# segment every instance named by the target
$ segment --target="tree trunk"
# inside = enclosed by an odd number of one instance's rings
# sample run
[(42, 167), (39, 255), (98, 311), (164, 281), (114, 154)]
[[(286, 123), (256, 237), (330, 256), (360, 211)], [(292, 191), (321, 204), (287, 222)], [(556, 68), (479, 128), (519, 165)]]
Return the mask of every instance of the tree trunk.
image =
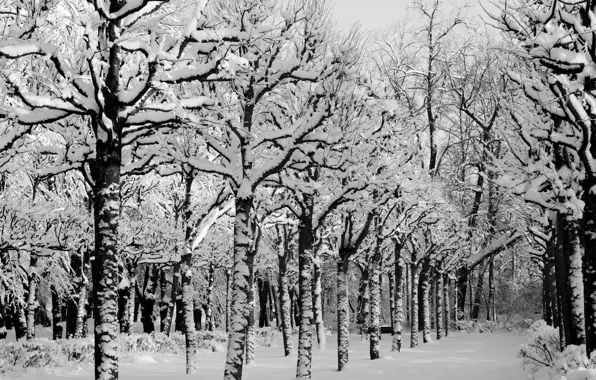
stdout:
[(370, 297), (369, 288), (369, 280), (370, 274), (367, 264), (362, 270), (362, 272), (359, 289), (359, 299), (358, 304), (359, 306), (357, 322), (360, 324), (361, 340), (365, 339), (369, 332), (368, 321), (369, 323), (369, 301)]
[(156, 293), (158, 282), (159, 271), (155, 264), (151, 264), (146, 270), (145, 283), (143, 289), (143, 300), (141, 321), (143, 325), (143, 332), (147, 334), (154, 332), (154, 326), (153, 315), (156, 298)]
[(37, 256), (32, 252), (30, 252), (30, 260), (28, 274), (27, 301), (26, 326), (27, 326), (26, 333), (26, 339), (29, 340), (35, 338), (35, 318), (36, 310), (38, 306), (37, 297), (37, 286), (39, 279), (37, 272)]
[[(182, 205), (183, 213), (183, 223), (185, 230), (185, 238), (184, 255), (182, 255), (180, 264), (182, 288), (181, 310), (182, 310), (183, 329), (185, 336), (186, 360), (186, 373), (191, 374), (196, 371), (197, 363), (197, 341), (194, 317), (194, 304), (193, 295), (194, 291), (192, 281), (193, 276), (192, 263), (192, 242), (193, 238), (192, 233), (193, 229), (192, 212), (192, 185), (194, 181), (194, 171), (191, 169), (185, 172), (185, 192), (184, 201)], [(210, 264), (210, 272), (212, 271)]]
[(296, 375), (296, 379), (306, 380), (311, 379), (312, 342), (313, 307), (312, 292), (312, 267), (313, 245), (312, 212), (314, 207), (313, 202), (312, 195), (308, 194), (304, 194), (306, 207), (301, 218), (302, 223), (299, 229), (298, 244), (299, 297), (300, 299), (300, 318), (298, 342), (298, 353)]
[(393, 336), (395, 333), (395, 327), (396, 323), (395, 318), (396, 318), (395, 305), (395, 276), (393, 271), (389, 269), (388, 273), (389, 291), (389, 307), (390, 325)]
[(274, 283), (272, 284), (271, 285), (271, 294), (272, 302), (274, 303), (275, 311), (276, 326), (278, 329), (283, 326), (282, 325), (281, 314), (281, 304), (280, 300), (279, 287)]
[(16, 339), (19, 340), (26, 337), (27, 333), (27, 320), (25, 311), (26, 307), (25, 303), (20, 299), (15, 299), (13, 302), (13, 322), (15, 331)]
[(382, 241), (381, 240), (382, 227), (377, 214), (374, 221), (375, 225), (375, 242), (373, 255), (370, 262), (371, 268), (371, 274), (369, 283), (370, 295), (370, 328), (369, 333), (370, 340), (369, 351), (371, 360), (380, 359), (380, 339), (381, 335), (380, 312), (381, 284), (380, 285), (381, 275), (381, 263), (382, 259), (381, 248)]
[(568, 220), (563, 216), (559, 215), (557, 226), (557, 248), (555, 252), (555, 263), (557, 275), (557, 286), (560, 290), (561, 308), (563, 318), (565, 345), (580, 345), (585, 343), (585, 332), (584, 334), (585, 322), (583, 312), (584, 303), (583, 300), (583, 286), (581, 270), (582, 266), (581, 262), (582, 252), (579, 235), (579, 225), (576, 221)]
[(259, 278), (257, 281), (259, 292), (259, 327), (261, 328), (265, 327), (269, 327), (268, 306), (268, 300), (270, 291), (270, 287), (269, 282), (265, 279)]
[(410, 347), (414, 348), (418, 346), (418, 306), (418, 293), (419, 273), (418, 266), (416, 263), (416, 258), (414, 252), (412, 255), (412, 262), (415, 264), (411, 264), (410, 268), (411, 278), (411, 306), (410, 310), (411, 318), (411, 332)]
[(463, 266), (458, 268), (456, 272), (456, 291), (455, 308), (456, 312), (455, 315), (455, 319), (459, 321), (464, 319), (465, 313), (466, 293), (468, 284), (469, 274), (469, 270)]
[(278, 265), (278, 278), (280, 298), (281, 330), (283, 339), (285, 356), (289, 356), (292, 352), (293, 348), (292, 335), (292, 308), (290, 295), (288, 286), (287, 269), (287, 262), (289, 254), (289, 242), (287, 238), (287, 231), (285, 226), (279, 226), (277, 230), (279, 238)]
[[(596, 178), (590, 177), (584, 182), (584, 198), (585, 206), (582, 224), (582, 229), (584, 232), (584, 243), (585, 251), (583, 259), (584, 308), (585, 318), (586, 351), (589, 358), (596, 350), (596, 195), (593, 190), (596, 189)], [(592, 141), (591, 150), (592, 155), (596, 154), (594, 151), (596, 148), (594, 141)], [(592, 131), (592, 140), (594, 140), (593, 133)]]
[(486, 267), (486, 262), (482, 262), (478, 270), (478, 274), (475, 292), (474, 295), (474, 299), (471, 316), (472, 320), (478, 320), (480, 315), (480, 305), (483, 293), (484, 278), (487, 266)]
[(347, 364), (349, 359), (349, 319), (349, 302), (348, 279), (348, 275), (349, 255), (342, 255), (340, 254), (337, 265), (337, 300), (338, 346), (338, 371), (342, 371)]
[[(231, 326), (232, 304), (232, 293), (233, 283), (232, 272), (230, 269), (226, 269), (226, 333), (229, 333), (231, 330)], [(200, 325), (200, 319), (199, 322)]]
[(255, 363), (255, 343), (256, 333), (255, 329), (256, 317), (256, 306), (257, 290), (256, 285), (254, 281), (254, 269), (250, 270), (250, 275), (249, 286), (251, 287), (252, 291), (248, 298), (249, 312), (248, 323), (246, 337), (246, 352), (245, 363), (248, 365)]
[(431, 341), (430, 328), (430, 320), (431, 316), (430, 303), (430, 288), (431, 284), (430, 265), (430, 261), (427, 257), (423, 260), (422, 269), (420, 275), (420, 288), (422, 295), (422, 314), (423, 324), (422, 322), (423, 330), (423, 342), (427, 343)]
[(404, 320), (404, 279), (404, 268), (401, 259), (401, 246), (396, 242), (395, 251), (395, 291), (394, 295), (395, 301), (395, 323), (393, 331), (394, 332), (392, 346), (392, 351), (401, 351), (402, 341), (402, 332)]
[(441, 339), (443, 335), (444, 319), (444, 285), (443, 280), (444, 278), (442, 273), (438, 272), (436, 274), (436, 287), (435, 293), (436, 299), (435, 303), (436, 307), (436, 335), (437, 341)]
[(137, 279), (136, 278), (136, 264), (131, 263), (128, 265), (129, 281), (130, 284), (128, 290), (128, 294), (126, 306), (126, 319), (127, 317), (126, 325), (127, 329), (126, 334), (133, 334), (134, 323), (136, 296)]
[(235, 204), (234, 239), (234, 260), (232, 298), (232, 311), (231, 320), (233, 321), (229, 334), (227, 354), (224, 375), (224, 380), (241, 380), (243, 368), (243, 356), (245, 345), (246, 328), (248, 324), (249, 312), (248, 301), (252, 290), (250, 286), (250, 271), (253, 265), (254, 258), (250, 247), (253, 241), (253, 235), (250, 224), (250, 215), (253, 205), (253, 195), (242, 198), (237, 197)]
[(60, 323), (62, 322), (62, 303), (60, 298), (53, 285), (51, 290), (52, 298), (52, 314), (53, 336), (53, 340), (62, 339), (63, 335), (63, 327)]
[(171, 286), (170, 297), (168, 300), (165, 319), (163, 323), (163, 331), (167, 336), (171, 336), (175, 309), (175, 304), (178, 295), (181, 272), (181, 262), (176, 262), (173, 267), (172, 285)]
[(206, 311), (205, 315), (206, 319), (206, 330), (210, 331), (214, 331), (213, 301), (213, 294), (215, 278), (215, 266), (213, 262), (210, 262), (209, 265), (207, 279), (206, 304)]
[(497, 317), (496, 316), (495, 293), (495, 289), (494, 266), (494, 257), (489, 258), (489, 296), (488, 305), (487, 320), (492, 321), (496, 321)]
[[(95, 378), (105, 380), (116, 380), (118, 376), (118, 348), (117, 337), (119, 324), (117, 319), (118, 311), (118, 231), (120, 200), (120, 193), (119, 189), (120, 179), (121, 153), (118, 138), (118, 127), (114, 117), (113, 124), (115, 136), (109, 136), (107, 142), (98, 137), (96, 145), (96, 160), (93, 171), (95, 184), (94, 201), (95, 253), (93, 262), (94, 302), (95, 308), (94, 317), (95, 327), (94, 331), (95, 339)], [(97, 126), (98, 122), (94, 119), (95, 131), (105, 127)], [(106, 112), (118, 112), (106, 105)], [(110, 49), (118, 50), (117, 44)], [(110, 54), (118, 55), (111, 50)], [(110, 98), (117, 95), (111, 93)], [(107, 133), (103, 130), (99, 135)], [(112, 137), (116, 140), (109, 141)], [(111, 23), (109, 28), (114, 27)]]
[[(160, 320), (160, 331), (165, 334), (166, 330), (166, 324), (168, 317), (169, 304), (170, 304), (171, 289), (167, 284), (171, 284), (167, 279), (166, 269), (161, 269), (160, 274), (160, 302), (159, 306)], [(169, 326), (168, 329), (169, 332)]]
[(314, 260), (313, 271), (313, 294), (314, 316), (318, 346), (319, 350), (325, 349), (326, 343), (326, 338), (325, 334), (322, 304), (322, 290), (321, 279), (322, 275), (321, 264), (321, 257), (317, 254)]
[(444, 311), (444, 317), (443, 322), (444, 332), (444, 336), (448, 338), (449, 332), (449, 327), (451, 315), (450, 310), (450, 279), (447, 273), (443, 275), (443, 286), (442, 293), (443, 291)]

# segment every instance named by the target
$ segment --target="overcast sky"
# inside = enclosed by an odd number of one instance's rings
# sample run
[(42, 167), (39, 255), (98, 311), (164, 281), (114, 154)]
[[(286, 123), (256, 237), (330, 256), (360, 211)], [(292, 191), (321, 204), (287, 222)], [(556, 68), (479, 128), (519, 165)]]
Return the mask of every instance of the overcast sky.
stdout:
[[(347, 30), (353, 23), (360, 22), (365, 29), (375, 29), (384, 28), (403, 18), (407, 11), (408, 6), (412, 4), (412, 0), (335, 0), (334, 12), (334, 16), (337, 20), (340, 27)], [(477, 1), (484, 3), (491, 3), (487, 0), (467, 0), (470, 7), (467, 14), (476, 16), (483, 12)], [(450, 4), (457, 3), (461, 4), (462, 1), (445, 0), (444, 6), (449, 10)]]

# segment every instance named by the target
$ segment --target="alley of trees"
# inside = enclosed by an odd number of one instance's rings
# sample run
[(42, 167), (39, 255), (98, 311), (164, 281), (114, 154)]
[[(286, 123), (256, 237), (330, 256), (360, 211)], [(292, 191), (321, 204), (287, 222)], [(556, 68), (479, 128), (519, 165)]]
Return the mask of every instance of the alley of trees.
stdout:
[(337, 370), (349, 370), (349, 344), (355, 333), (370, 341), (370, 359), (380, 359), (381, 331), (390, 328), (393, 351), (444, 338), (463, 320), (505, 321), (539, 317), (560, 330), (561, 346), (585, 344), (589, 358), (596, 348), (596, 4), (591, 1), (527, 0), (497, 2), (482, 19), (467, 15), (468, 8), (436, 0), (416, 0), (391, 29), (373, 33), (355, 27), (345, 32), (334, 26), (330, 2), (311, 0), (0, 0), (0, 338), (34, 339), (40, 326), (52, 326), (54, 339), (95, 338), (95, 379), (118, 379), (118, 334), (131, 334), (139, 321), (144, 333), (185, 334), (186, 373), (200, 373), (197, 330), (222, 330), (228, 334), (224, 380), (241, 380), (244, 366), (254, 363), (257, 328), (271, 327), (282, 332), (284, 356), (297, 351), (296, 379), (310, 379), (313, 351), (325, 349), (329, 329), (337, 340)]

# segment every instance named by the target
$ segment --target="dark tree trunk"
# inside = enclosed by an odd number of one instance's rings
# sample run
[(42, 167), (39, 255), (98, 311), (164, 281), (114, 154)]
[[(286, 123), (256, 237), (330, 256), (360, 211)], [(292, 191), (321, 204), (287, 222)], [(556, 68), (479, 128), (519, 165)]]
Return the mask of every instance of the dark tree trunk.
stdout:
[(579, 238), (579, 224), (575, 221), (568, 220), (563, 216), (559, 216), (557, 226), (557, 248), (555, 251), (555, 264), (557, 276), (557, 286), (560, 291), (562, 318), (565, 334), (565, 345), (580, 345), (585, 343), (585, 323), (583, 311), (584, 304), (583, 299), (583, 293), (581, 250)]
[(159, 270), (155, 264), (151, 264), (146, 270), (143, 292), (143, 300), (141, 321), (143, 325), (143, 332), (149, 334), (154, 332), (154, 323), (153, 318), (154, 308), (157, 296), (156, 292), (158, 283)]
[(268, 301), (270, 290), (270, 286), (268, 281), (261, 278), (258, 278), (257, 282), (258, 286), (259, 296), (259, 327), (261, 328), (265, 327), (269, 327), (268, 308)]
[(63, 335), (63, 327), (60, 323), (62, 322), (62, 301), (59, 296), (54, 287), (52, 286), (51, 292), (52, 294), (52, 314), (53, 336), (53, 340), (62, 339)]
[(449, 329), (451, 314), (450, 307), (451, 309), (450, 300), (450, 285), (451, 281), (448, 274), (443, 274), (443, 287), (444, 313), (444, 337), (448, 337), (449, 333)]
[[(596, 188), (596, 178), (590, 177), (584, 182), (584, 198), (585, 206), (582, 224), (583, 235), (585, 240), (583, 244), (585, 248), (585, 252), (583, 258), (584, 306), (585, 318), (586, 351), (589, 358), (596, 350), (596, 195), (594, 191)], [(596, 156), (596, 143), (594, 135), (594, 131), (592, 131), (591, 154)]]
[(170, 283), (167, 278), (166, 268), (160, 269), (160, 305), (159, 303), (160, 311), (160, 331), (165, 333), (166, 323), (169, 306), (171, 299), (171, 289), (168, 285)]
[(475, 288), (474, 299), (471, 316), (472, 320), (478, 320), (480, 315), (480, 305), (483, 294), (484, 288), (484, 279), (487, 266), (486, 267), (486, 262), (482, 262), (478, 270), (478, 274), (476, 286)]
[(456, 320), (463, 320), (465, 315), (466, 294), (469, 278), (469, 273), (467, 268), (462, 266), (456, 270), (456, 280), (457, 278), (456, 287), (456, 314), (455, 316)]
[(179, 286), (181, 274), (181, 262), (176, 262), (173, 267), (172, 286), (171, 284), (170, 295), (167, 305), (165, 319), (163, 323), (163, 331), (168, 337), (171, 333), (172, 327), (172, 323), (174, 318), (175, 308), (176, 301), (178, 297)]

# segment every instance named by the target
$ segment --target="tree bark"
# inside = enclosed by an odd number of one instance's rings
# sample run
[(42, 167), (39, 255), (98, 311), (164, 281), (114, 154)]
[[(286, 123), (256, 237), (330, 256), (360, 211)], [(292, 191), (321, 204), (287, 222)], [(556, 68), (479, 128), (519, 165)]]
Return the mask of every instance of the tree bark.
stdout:
[(250, 272), (249, 286), (252, 290), (248, 297), (249, 313), (247, 330), (246, 337), (246, 348), (245, 346), (246, 353), (245, 360), (245, 364), (249, 365), (254, 363), (256, 359), (255, 350), (255, 345), (256, 333), (255, 329), (256, 317), (256, 306), (257, 290), (256, 285), (254, 281), (254, 268)]
[(224, 380), (241, 380), (243, 368), (243, 355), (245, 347), (245, 339), (249, 316), (248, 300), (252, 291), (250, 284), (250, 271), (253, 265), (254, 258), (250, 247), (253, 241), (253, 234), (250, 227), (250, 215), (253, 205), (253, 194), (249, 196), (236, 198), (235, 207), (234, 236), (234, 267), (233, 272), (231, 328), (229, 334), (227, 354), (224, 375)]
[[(166, 330), (166, 324), (168, 315), (169, 303), (170, 305), (171, 288), (169, 288), (168, 284), (172, 284), (167, 280), (167, 273), (165, 268), (160, 269), (160, 301), (159, 305), (160, 323), (160, 331), (165, 334)], [(169, 332), (169, 326), (168, 329)]]
[(375, 241), (374, 250), (370, 264), (371, 268), (369, 285), (370, 293), (370, 328), (369, 333), (370, 341), (369, 348), (370, 360), (380, 359), (380, 341), (381, 335), (380, 312), (381, 284), (380, 285), (381, 275), (381, 263), (382, 259), (381, 250), (381, 246), (382, 226), (377, 215), (374, 222), (375, 234)]
[(444, 285), (443, 281), (444, 279), (442, 273), (436, 272), (436, 288), (435, 292), (436, 300), (436, 309), (436, 339), (439, 340), (443, 337), (444, 319)]
[(423, 335), (423, 342), (426, 343), (431, 342), (430, 327), (431, 312), (430, 307), (430, 288), (431, 284), (430, 265), (430, 261), (428, 258), (424, 258), (422, 265), (422, 269), (420, 275), (420, 288), (422, 295), (422, 303)]
[(259, 277), (257, 281), (258, 285), (259, 293), (259, 327), (261, 328), (265, 327), (269, 327), (270, 323), (269, 324), (268, 307), (268, 300), (270, 292), (270, 286), (268, 281)]
[(288, 284), (287, 271), (287, 265), (289, 258), (289, 244), (286, 226), (278, 226), (277, 229), (279, 247), (278, 256), (278, 284), (280, 296), (281, 331), (283, 339), (285, 356), (289, 356), (292, 352), (293, 348), (292, 335), (292, 307)]
[(37, 271), (37, 255), (30, 251), (30, 260), (28, 272), (27, 301), (27, 308), (26, 319), (27, 321), (26, 338), (28, 340), (35, 338), (35, 316), (38, 305), (37, 298), (37, 286), (39, 279)]
[(402, 332), (404, 320), (404, 306), (403, 308), (404, 300), (404, 268), (401, 259), (401, 246), (396, 242), (395, 251), (395, 292), (394, 296), (395, 300), (395, 319), (394, 332), (392, 346), (392, 351), (401, 351), (402, 343)]
[(418, 266), (416, 263), (416, 255), (412, 253), (412, 263), (410, 267), (411, 279), (411, 306), (410, 310), (411, 318), (411, 332), (410, 347), (414, 348), (418, 346), (418, 306), (418, 293), (419, 273)]
[(478, 320), (480, 315), (480, 305), (484, 289), (484, 280), (486, 269), (487, 269), (486, 262), (482, 262), (478, 270), (478, 274), (475, 292), (474, 295), (474, 303), (473, 303), (471, 316), (472, 320)]
[(313, 198), (311, 194), (303, 194), (305, 207), (303, 209), (303, 214), (301, 218), (301, 225), (299, 229), (298, 244), (299, 295), (300, 301), (300, 318), (298, 344), (298, 355), (297, 362), (296, 379), (307, 380), (311, 379), (312, 351), (312, 335), (313, 313), (312, 286), (312, 264), (314, 236), (313, 235), (312, 214), (314, 206)]
[(53, 340), (62, 339), (63, 335), (63, 327), (60, 323), (62, 322), (62, 301), (53, 285), (51, 290), (52, 298), (52, 314), (53, 336)]
[(367, 264), (361, 271), (362, 275), (360, 280), (358, 306), (359, 305), (357, 322), (360, 324), (361, 340), (364, 340), (367, 335), (368, 335), (369, 331), (368, 323), (370, 318), (369, 313), (369, 302), (370, 298), (369, 287), (370, 274), (369, 269)]
[(207, 279), (206, 304), (206, 311), (205, 315), (206, 321), (206, 330), (210, 331), (214, 331), (213, 301), (213, 294), (215, 278), (215, 266), (213, 262), (210, 262), (209, 265)]
[(582, 263), (581, 259), (582, 255), (582, 251), (579, 238), (579, 226), (577, 222), (565, 218), (565, 216), (559, 215), (557, 218), (557, 248), (555, 251), (555, 262), (557, 277), (557, 286), (560, 291), (561, 306), (565, 345), (580, 345), (585, 343), (585, 323), (583, 311), (584, 304), (583, 300)]
[[(231, 330), (231, 326), (232, 304), (232, 293), (233, 283), (232, 272), (230, 269), (226, 269), (226, 333), (229, 333)], [(200, 325), (200, 319), (199, 322)]]
[(321, 257), (317, 254), (313, 263), (313, 294), (314, 316), (318, 346), (321, 351), (326, 348), (326, 340), (323, 315), (322, 302), (322, 290), (321, 279), (322, 275), (321, 262)]
[(340, 254), (337, 265), (337, 302), (338, 344), (338, 371), (342, 371), (347, 364), (349, 359), (349, 302), (348, 275), (349, 255), (342, 255)]
[(443, 274), (443, 288), (442, 290), (443, 294), (444, 316), (443, 320), (444, 334), (445, 337), (448, 337), (449, 333), (449, 328), (451, 315), (450, 308), (450, 279), (448, 274)]
[[(192, 235), (193, 227), (191, 218), (192, 216), (192, 185), (194, 181), (194, 171), (191, 169), (185, 172), (185, 194), (182, 206), (183, 214), (183, 223), (185, 230), (185, 240), (184, 253), (181, 258), (180, 266), (182, 287), (182, 300), (181, 304), (183, 324), (183, 329), (185, 336), (186, 360), (186, 373), (191, 374), (196, 371), (197, 363), (197, 341), (194, 318), (194, 312), (193, 287), (192, 280), (193, 276), (192, 263)], [(177, 294), (173, 292), (173, 297)]]
[[(585, 323), (586, 349), (588, 357), (596, 351), (596, 195), (593, 190), (596, 189), (596, 178), (590, 177), (584, 182), (584, 199), (585, 205), (584, 214), (582, 222), (582, 229), (584, 232), (584, 240), (583, 244), (585, 251), (583, 258), (583, 269), (584, 301)], [(596, 156), (596, 141), (594, 141), (594, 130), (592, 133), (591, 154)]]
[(153, 315), (156, 298), (156, 293), (158, 282), (159, 271), (155, 264), (151, 264), (146, 270), (145, 283), (143, 289), (143, 299), (141, 321), (143, 325), (143, 332), (147, 334), (154, 332), (154, 326)]
[[(95, 185), (94, 197), (95, 253), (93, 263), (93, 279), (95, 302), (94, 320), (95, 324), (95, 378), (103, 380), (116, 380), (118, 376), (118, 349), (117, 338), (119, 324), (117, 319), (118, 311), (118, 264), (119, 260), (118, 245), (118, 231), (120, 200), (120, 182), (121, 148), (118, 140), (120, 127), (116, 121), (116, 115), (112, 114), (112, 120), (115, 136), (108, 136), (106, 142), (98, 137), (96, 145), (96, 161), (93, 169)], [(117, 113), (113, 102), (117, 92), (109, 94), (106, 106), (106, 113)], [(110, 54), (116, 61), (119, 53), (119, 47), (115, 45), (111, 49)], [(108, 82), (118, 81), (117, 73), (109, 71)], [(117, 27), (111, 22), (108, 27), (110, 30), (108, 34), (115, 34)], [(100, 130), (99, 122), (94, 119), (95, 131)], [(103, 130), (99, 135), (107, 133)]]
[(163, 322), (163, 332), (168, 336), (170, 336), (172, 332), (172, 327), (174, 318), (175, 308), (175, 304), (178, 297), (179, 286), (181, 274), (181, 262), (176, 262), (173, 267), (172, 283), (170, 291), (170, 297), (168, 298), (168, 302), (166, 310), (165, 320)]
[(456, 297), (455, 301), (456, 305), (456, 313), (455, 317), (458, 321), (464, 319), (465, 313), (466, 294), (469, 278), (469, 273), (466, 267), (462, 266), (456, 270)]

